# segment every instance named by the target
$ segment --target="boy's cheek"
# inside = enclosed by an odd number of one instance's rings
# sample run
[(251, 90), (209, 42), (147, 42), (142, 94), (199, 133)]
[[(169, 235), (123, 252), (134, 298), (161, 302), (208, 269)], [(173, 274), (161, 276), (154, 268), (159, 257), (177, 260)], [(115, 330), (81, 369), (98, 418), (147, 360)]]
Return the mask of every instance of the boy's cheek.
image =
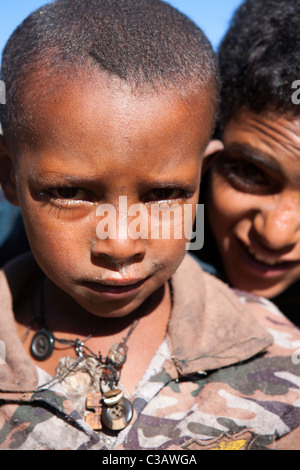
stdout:
[[(53, 278), (57, 276), (63, 279), (66, 277), (73, 278), (81, 277), (87, 274), (92, 276), (96, 271), (103, 274), (109, 269), (101, 267), (101, 262), (97, 268), (91, 261), (91, 243), (87, 236), (82, 235), (75, 229), (69, 231), (55, 233), (54, 231), (42, 230), (37, 227), (30, 230), (28, 236), (32, 249), (34, 255), (38, 262), (48, 275)], [(132, 264), (131, 273), (138, 271), (138, 277), (148, 276), (149, 272), (154, 271), (156, 276), (164, 282), (175, 272), (186, 254), (186, 240), (147, 240), (144, 259), (137, 264)], [(101, 241), (104, 247), (106, 241)]]
[[(60, 214), (57, 210), (34, 201), (27, 192), (27, 196), (22, 199), (22, 208), (24, 221), (30, 245), (35, 258), (47, 275), (53, 279), (57, 277), (61, 279), (68, 278), (70, 279), (80, 277), (84, 274), (94, 274), (96, 268), (91, 262), (91, 256), (93, 241), (97, 240), (104, 248), (106, 241), (97, 239), (97, 225), (98, 219), (93, 211), (81, 218), (71, 218), (72, 209)], [(174, 272), (180, 264), (186, 253), (187, 242), (184, 231), (184, 225), (179, 226), (173, 223), (162, 226), (158, 224), (159, 234), (149, 231), (148, 238), (144, 240), (146, 248), (145, 257), (142, 263), (138, 266), (140, 277), (144, 274), (148, 275), (149, 266), (159, 266), (157, 279), (161, 277), (162, 282), (166, 281)]]
[(51, 209), (45, 210), (36, 210), (35, 204), (28, 207), (25, 202), (22, 206), (22, 211), (24, 223), (29, 243), (33, 253), (37, 260), (49, 261), (57, 265), (57, 269), (60, 264), (67, 264), (66, 269), (72, 269), (74, 266), (69, 265), (79, 258), (82, 258), (82, 252), (89, 253), (90, 237), (88, 232), (89, 224), (72, 224), (62, 222), (58, 216), (51, 213)]

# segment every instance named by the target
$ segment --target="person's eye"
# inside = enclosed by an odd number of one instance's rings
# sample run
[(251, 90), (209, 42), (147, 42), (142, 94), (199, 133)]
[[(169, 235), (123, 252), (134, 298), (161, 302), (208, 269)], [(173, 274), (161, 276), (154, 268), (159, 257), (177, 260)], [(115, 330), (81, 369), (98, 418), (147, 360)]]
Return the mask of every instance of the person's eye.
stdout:
[(233, 161), (229, 161), (221, 163), (220, 171), (225, 177), (229, 183), (237, 189), (241, 191), (249, 192), (256, 191), (265, 191), (270, 189), (270, 184), (268, 176), (262, 169), (255, 165), (246, 161), (240, 160)]
[(154, 202), (174, 200), (184, 197), (186, 197), (186, 195), (185, 191), (181, 189), (171, 188), (155, 188), (157, 189), (153, 189), (147, 193), (145, 200), (145, 202)]
[(62, 187), (60, 188), (53, 188), (51, 192), (53, 197), (57, 199), (64, 200), (78, 200), (76, 201), (84, 200), (86, 197), (86, 193), (83, 189), (70, 187)]
[(266, 183), (266, 178), (262, 170), (254, 165), (247, 162), (240, 161), (235, 163), (231, 163), (228, 167), (232, 175), (233, 175), (243, 180), (249, 184), (262, 185)]

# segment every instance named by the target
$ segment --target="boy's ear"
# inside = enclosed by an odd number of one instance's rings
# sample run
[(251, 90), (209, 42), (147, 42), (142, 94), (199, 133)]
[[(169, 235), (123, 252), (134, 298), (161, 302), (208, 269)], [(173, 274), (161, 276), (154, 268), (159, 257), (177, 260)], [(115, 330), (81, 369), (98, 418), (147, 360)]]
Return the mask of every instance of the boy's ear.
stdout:
[(214, 161), (217, 157), (218, 155), (224, 148), (222, 141), (218, 140), (215, 139), (210, 141), (205, 152), (202, 167), (202, 176), (206, 173), (211, 166)]
[(16, 187), (15, 180), (15, 176), (14, 165), (11, 157), (5, 145), (4, 137), (0, 134), (0, 183), (6, 198), (11, 204), (15, 205), (19, 205), (18, 200)]

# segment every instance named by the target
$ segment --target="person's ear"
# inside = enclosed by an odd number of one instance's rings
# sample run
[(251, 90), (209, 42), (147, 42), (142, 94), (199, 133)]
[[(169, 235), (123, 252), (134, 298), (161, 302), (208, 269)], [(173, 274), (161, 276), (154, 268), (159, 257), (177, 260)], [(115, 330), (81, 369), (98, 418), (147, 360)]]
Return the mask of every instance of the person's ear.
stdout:
[(11, 204), (15, 205), (19, 205), (15, 181), (15, 171), (13, 162), (11, 157), (6, 147), (4, 137), (0, 134), (0, 184), (3, 190), (4, 194), (6, 198)]
[(219, 154), (219, 153), (223, 151), (224, 147), (224, 146), (221, 140), (217, 140), (215, 139), (210, 141), (206, 149), (202, 166), (202, 176), (206, 173), (213, 163)]

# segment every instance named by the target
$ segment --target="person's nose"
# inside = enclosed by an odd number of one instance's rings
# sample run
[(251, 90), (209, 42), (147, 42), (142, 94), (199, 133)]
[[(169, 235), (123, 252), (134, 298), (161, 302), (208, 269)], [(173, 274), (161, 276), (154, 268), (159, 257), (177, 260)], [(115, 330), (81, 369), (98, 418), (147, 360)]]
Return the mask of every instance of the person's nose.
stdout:
[(92, 243), (91, 252), (93, 257), (100, 258), (104, 258), (109, 261), (112, 266), (122, 269), (122, 267), (127, 266), (136, 262), (142, 261), (145, 255), (145, 248), (143, 240), (133, 240), (128, 237), (127, 239), (119, 239), (121, 238), (103, 240), (99, 240), (94, 239)]
[(263, 206), (255, 215), (253, 224), (255, 235), (258, 239), (257, 241), (268, 249), (279, 251), (289, 249), (297, 243), (300, 239), (300, 198), (299, 193), (295, 194), (288, 194), (277, 196), (273, 196), (273, 199)]
[(145, 239), (131, 236), (130, 229), (130, 225), (131, 219), (128, 215), (127, 211), (125, 212), (118, 207), (117, 210), (112, 205), (107, 205), (107, 207), (102, 208), (102, 214), (107, 213), (103, 220), (97, 223), (96, 236), (92, 238), (91, 249), (91, 255), (97, 258), (103, 258), (107, 260), (115, 267), (122, 269), (122, 267), (141, 261), (144, 257), (146, 253), (146, 246)]

